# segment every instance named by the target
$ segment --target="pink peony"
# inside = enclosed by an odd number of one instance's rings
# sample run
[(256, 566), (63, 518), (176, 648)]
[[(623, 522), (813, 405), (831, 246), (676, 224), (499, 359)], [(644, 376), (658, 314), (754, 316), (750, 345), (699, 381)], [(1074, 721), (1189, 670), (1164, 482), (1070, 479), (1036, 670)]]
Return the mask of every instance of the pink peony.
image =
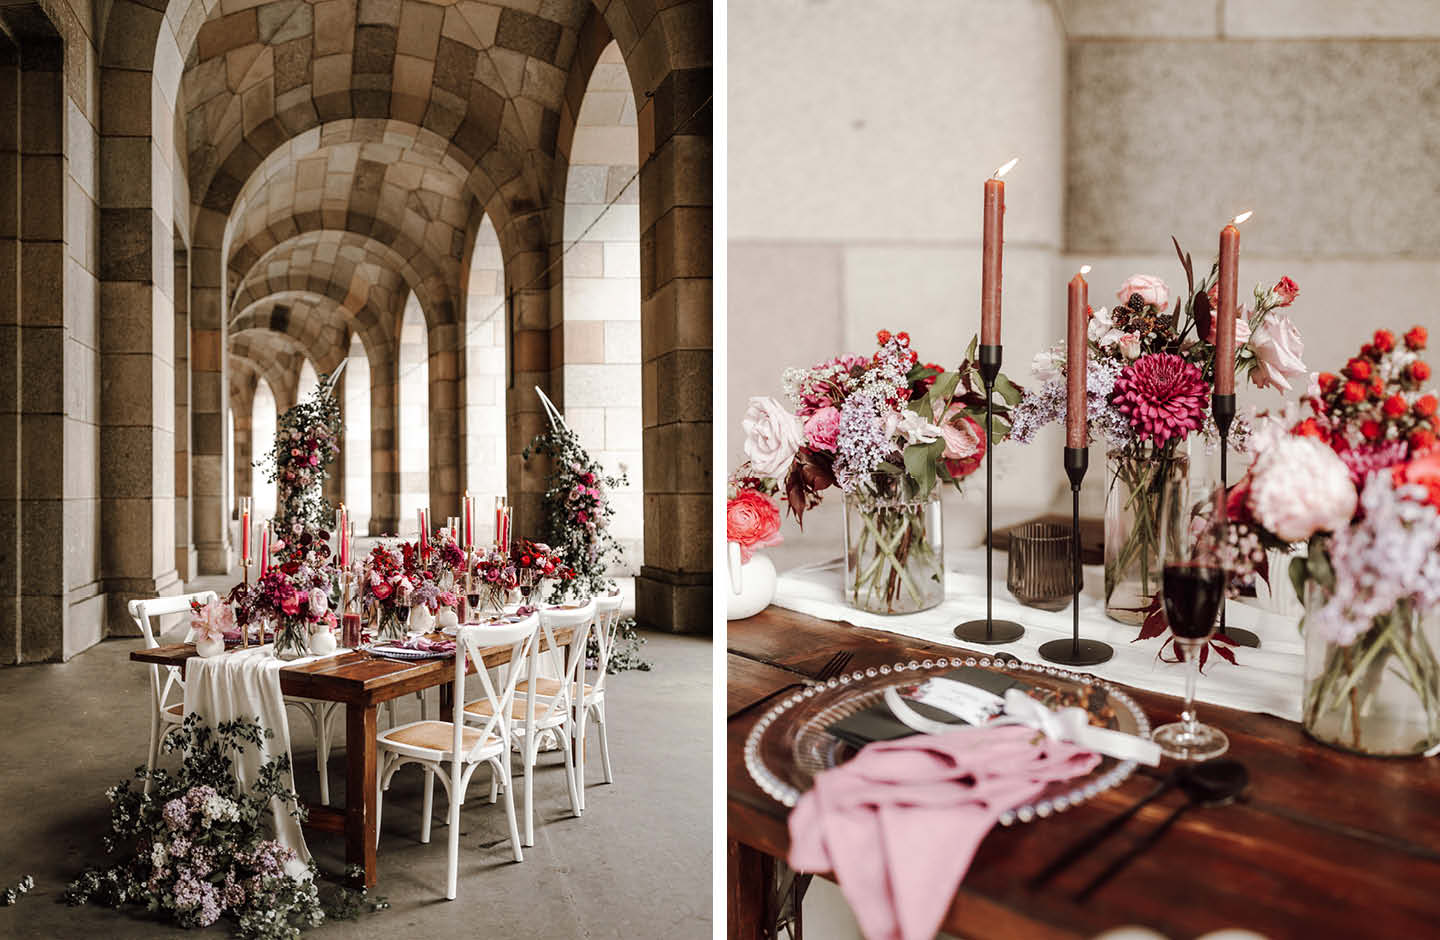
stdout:
[(1166, 353), (1154, 353), (1140, 358), (1125, 368), (1116, 380), (1111, 400), (1115, 409), (1126, 417), (1138, 438), (1152, 441), (1158, 448), (1174, 438), (1182, 438), (1200, 427), (1208, 401), (1209, 389), (1198, 368), (1177, 355)]
[(1146, 275), (1136, 274), (1127, 279), (1116, 293), (1121, 306), (1127, 304), (1132, 295), (1138, 294), (1144, 303), (1155, 306), (1161, 311), (1166, 311), (1169, 301), (1169, 293), (1167, 285), (1159, 278)]
[(756, 472), (763, 476), (783, 478), (803, 441), (804, 429), (800, 420), (789, 412), (775, 399), (767, 397), (752, 397), (742, 422), (746, 437), (744, 450)]
[(1248, 344), (1256, 356), (1257, 364), (1250, 375), (1251, 381), (1259, 387), (1273, 387), (1283, 392), (1291, 390), (1290, 378), (1306, 374), (1307, 369), (1301, 357), (1303, 353), (1303, 342), (1299, 332), (1288, 316), (1272, 311), (1254, 331)]
[(1249, 496), (1250, 510), (1258, 522), (1281, 539), (1292, 542), (1306, 540), (1318, 532), (1334, 532), (1346, 526), (1354, 514), (1358, 497), (1349, 469), (1329, 446), (1315, 438), (1306, 436), (1285, 436), (1263, 451), (1252, 466)]
[(825, 406), (812, 413), (804, 422), (804, 431), (806, 440), (810, 449), (832, 452), (836, 451), (840, 414), (839, 410), (831, 406)]
[(726, 516), (727, 541), (738, 542), (743, 562), (748, 562), (756, 550), (780, 543), (784, 540), (779, 534), (781, 520), (778, 508), (770, 498), (755, 490), (742, 488), (736, 497), (727, 501)]

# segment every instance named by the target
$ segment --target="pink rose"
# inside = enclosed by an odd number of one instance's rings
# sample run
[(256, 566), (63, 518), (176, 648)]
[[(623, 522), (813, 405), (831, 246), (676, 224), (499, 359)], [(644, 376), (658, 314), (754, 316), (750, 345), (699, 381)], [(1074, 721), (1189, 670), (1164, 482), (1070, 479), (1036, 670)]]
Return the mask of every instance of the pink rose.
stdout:
[(1120, 350), (1126, 359), (1134, 360), (1140, 356), (1142, 350), (1140, 336), (1136, 333), (1124, 333), (1119, 338), (1119, 346)]
[(298, 614), (299, 610), (301, 595), (297, 592), (292, 591), (284, 596), (281, 600), (281, 609), (286, 615), (294, 616)]
[(837, 444), (837, 436), (840, 419), (840, 411), (832, 406), (825, 406), (814, 412), (804, 423), (805, 438), (812, 449), (835, 452)]
[(969, 458), (984, 451), (983, 432), (974, 421), (962, 418), (963, 407), (952, 402), (938, 421), (941, 436), (947, 444), (941, 458), (948, 461), (960, 461)]
[(1301, 357), (1303, 353), (1303, 342), (1298, 330), (1286, 315), (1271, 311), (1254, 331), (1247, 344), (1257, 358), (1257, 365), (1250, 374), (1251, 381), (1258, 387), (1272, 387), (1287, 393), (1291, 388), (1290, 379), (1307, 373), (1307, 368)]
[(1127, 304), (1131, 295), (1138, 294), (1146, 304), (1155, 306), (1162, 312), (1167, 309), (1169, 301), (1169, 289), (1162, 280), (1154, 276), (1136, 274), (1127, 279), (1116, 293), (1121, 306)]
[(727, 540), (739, 543), (742, 560), (748, 562), (756, 550), (783, 542), (779, 533), (781, 519), (778, 508), (770, 498), (755, 490), (743, 489), (735, 498), (727, 501), (726, 516)]
[(325, 592), (319, 588), (313, 588), (309, 591), (308, 598), (311, 616), (316, 617), (320, 616), (322, 612), (328, 610), (328, 598)]
[(756, 472), (763, 476), (782, 478), (803, 442), (804, 428), (800, 420), (773, 398), (765, 397), (752, 397), (742, 422), (746, 437), (744, 450)]
[(1290, 277), (1284, 276), (1271, 289), (1276, 298), (1276, 305), (1282, 307), (1292, 305), (1299, 292), (1298, 285)]

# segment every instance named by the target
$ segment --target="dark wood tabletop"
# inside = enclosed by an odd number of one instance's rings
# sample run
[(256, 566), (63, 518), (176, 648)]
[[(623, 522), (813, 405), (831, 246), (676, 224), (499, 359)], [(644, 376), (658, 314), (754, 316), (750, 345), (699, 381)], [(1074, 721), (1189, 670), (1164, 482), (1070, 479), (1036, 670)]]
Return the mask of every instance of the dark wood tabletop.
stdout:
[[(1233, 806), (1188, 811), (1161, 841), (1081, 905), (1071, 895), (1184, 801), (1176, 792), (1145, 808), (1116, 835), (1037, 892), (1026, 884), (1066, 846), (1150, 791), (1172, 762), (1138, 773), (1120, 787), (1050, 819), (994, 830), (985, 838), (947, 914), (944, 930), (964, 937), (1088, 937), (1118, 925), (1141, 923), (1176, 939), (1227, 927), (1245, 927), (1270, 937), (1440, 937), (1440, 759), (1368, 759), (1325, 747), (1308, 738), (1298, 724), (1270, 716), (1202, 704), (1202, 719), (1224, 730), (1232, 741), (1228, 756), (1246, 764), (1251, 780), (1246, 800)], [(730, 622), (727, 743), (730, 937), (770, 937), (776, 902), (766, 883), (788, 849), (787, 809), (760, 791), (743, 764), (744, 739), (769, 706), (745, 707), (806, 674), (814, 676), (837, 651), (852, 652), (851, 670), (938, 655), (953, 656), (958, 649), (771, 608), (750, 619)], [(1156, 725), (1178, 719), (1179, 699), (1139, 690), (1128, 690)]]
[[(346, 707), (346, 744), (347, 794), (345, 806), (308, 806), (307, 830), (344, 833), (347, 864), (361, 868), (360, 884), (371, 889), (377, 884), (375, 787), (377, 754), (377, 706), (387, 701), (436, 686), (441, 687), (441, 721), (450, 719), (447, 699), (456, 670), (453, 655), (409, 662), (386, 659), (361, 651), (349, 652), (280, 668), (279, 675), (282, 694), (341, 703)], [(187, 642), (132, 651), (131, 661), (185, 669), (187, 662), (197, 655), (194, 645)], [(483, 660), (488, 669), (510, 662), (512, 647), (507, 645), (485, 649)], [(565, 627), (552, 630), (556, 645), (569, 647), (575, 637), (575, 628)], [(536, 653), (549, 647), (542, 632), (532, 648)], [(467, 673), (474, 673), (474, 663), (466, 662)], [(431, 639), (444, 639), (443, 635), (435, 634)]]

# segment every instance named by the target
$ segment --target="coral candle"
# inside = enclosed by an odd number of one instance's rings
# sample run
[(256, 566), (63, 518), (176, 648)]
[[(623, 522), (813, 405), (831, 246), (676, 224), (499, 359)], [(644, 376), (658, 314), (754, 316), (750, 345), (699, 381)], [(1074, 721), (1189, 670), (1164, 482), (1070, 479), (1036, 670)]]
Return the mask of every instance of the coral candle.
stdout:
[(1222, 229), (1219, 240), (1218, 310), (1214, 311), (1216, 323), (1215, 357), (1214, 361), (1215, 393), (1219, 395), (1234, 395), (1234, 380), (1236, 347), (1235, 332), (1238, 259), (1240, 240), (1237, 225), (1249, 218), (1252, 213), (1247, 211), (1238, 216)]
[(338, 509), (338, 519), (337, 532), (339, 551), (339, 562), (342, 568), (348, 566), (349, 562), (348, 528), (347, 513), (343, 502)]
[(473, 503), (467, 489), (464, 496), (464, 520), (463, 524), (464, 546), (467, 551), (473, 548)]
[(1068, 310), (1066, 362), (1067, 396), (1066, 429), (1066, 446), (1070, 448), (1085, 448), (1087, 444), (1087, 407), (1086, 392), (1088, 345), (1088, 285), (1083, 275), (1091, 269), (1086, 265), (1070, 280), (1068, 287)]
[(248, 497), (241, 500), (246, 505), (241, 514), (242, 542), (242, 562), (248, 565), (251, 556), (250, 552), (251, 548), (250, 513), (248, 506)]
[(981, 324), (980, 341), (982, 345), (999, 345), (1001, 341), (1001, 312), (1004, 198), (1004, 183), (1002, 178), (1019, 160), (1014, 158), (998, 169), (984, 184), (983, 224)]
[(268, 560), (270, 531), (271, 525), (268, 523), (262, 527), (261, 533), (259, 567), (259, 574), (262, 579), (268, 570)]

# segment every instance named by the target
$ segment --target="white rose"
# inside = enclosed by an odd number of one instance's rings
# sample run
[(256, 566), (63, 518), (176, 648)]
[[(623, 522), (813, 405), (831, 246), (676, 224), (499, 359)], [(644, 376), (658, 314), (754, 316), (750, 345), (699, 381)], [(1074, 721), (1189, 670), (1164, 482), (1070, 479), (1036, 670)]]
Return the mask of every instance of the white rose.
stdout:
[(934, 424), (926, 420), (918, 413), (907, 409), (903, 409), (898, 424), (898, 429), (905, 437), (908, 444), (924, 444), (933, 442), (941, 436), (941, 429)]
[(771, 397), (752, 397), (742, 422), (746, 437), (744, 450), (756, 472), (765, 476), (782, 478), (803, 442), (804, 434), (802, 422)]
[(1138, 358), (1141, 352), (1141, 345), (1140, 336), (1135, 333), (1125, 333), (1120, 336), (1118, 340), (1119, 346), (1122, 353), (1127, 359), (1133, 360)]
[(1298, 330), (1288, 316), (1272, 311), (1252, 333), (1248, 345), (1256, 356), (1257, 364), (1250, 374), (1251, 381), (1258, 387), (1273, 387), (1283, 392), (1291, 390), (1290, 379), (1304, 374), (1308, 371), (1301, 357), (1303, 353), (1303, 342)]
[(1035, 380), (1041, 384), (1062, 377), (1060, 366), (1064, 359), (1058, 359), (1053, 349), (1039, 352), (1032, 359), (1031, 370)]
[(1113, 330), (1113, 319), (1108, 308), (1102, 307), (1093, 310), (1088, 326), (1088, 338), (1092, 341), (1099, 343)]

